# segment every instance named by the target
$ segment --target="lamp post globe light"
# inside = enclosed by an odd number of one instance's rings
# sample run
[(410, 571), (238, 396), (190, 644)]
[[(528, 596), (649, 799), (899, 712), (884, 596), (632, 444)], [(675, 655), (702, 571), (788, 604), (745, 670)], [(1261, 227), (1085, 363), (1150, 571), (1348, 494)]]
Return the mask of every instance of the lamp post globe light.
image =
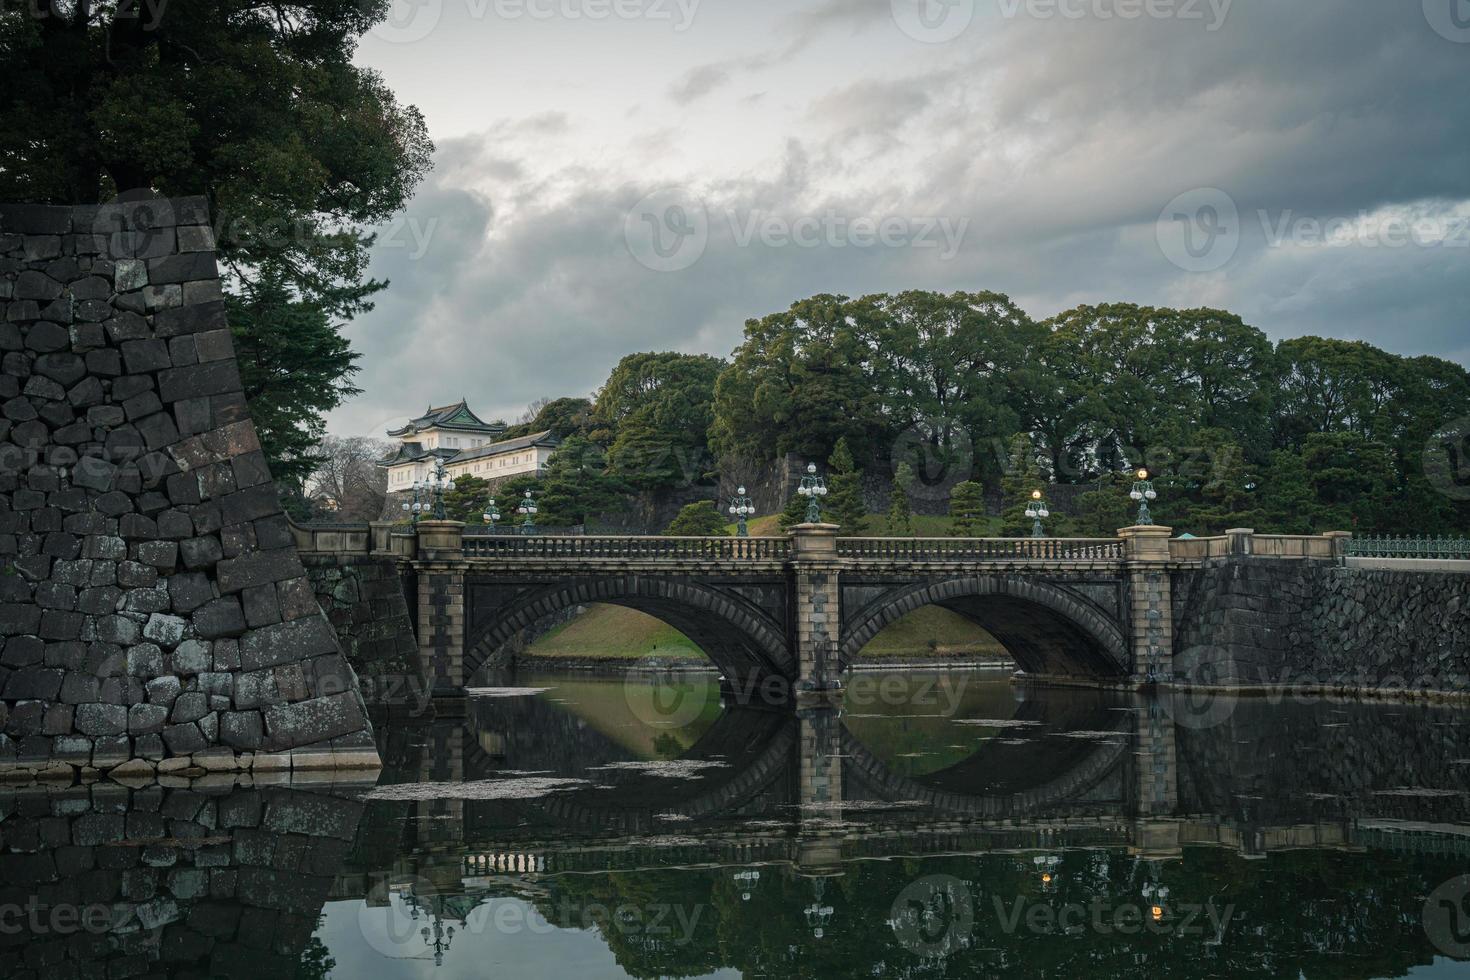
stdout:
[(482, 516), (485, 524), (492, 529), (496, 527), (502, 516), (498, 509), (495, 497), (491, 496), (487, 500), (486, 506)]
[(813, 463), (808, 463), (805, 476), (803, 476), (797, 493), (807, 498), (808, 502), (806, 517), (806, 524), (816, 524), (821, 522), (820, 505), (820, 499), (826, 495), (828, 491), (823, 478), (817, 474), (817, 466)]
[(732, 498), (728, 511), (731, 516), (737, 519), (737, 537), (749, 537), (747, 519), (755, 514), (752, 500), (747, 496), (746, 486), (739, 486), (736, 497)]
[(527, 535), (533, 535), (536, 529), (535, 520), (538, 509), (533, 497), (532, 491), (528, 489), (524, 492), (524, 496), (517, 509), (517, 513), (522, 516), (521, 533)]
[(410, 515), (410, 522), (416, 525), (420, 518), (426, 506), (420, 497), (425, 493), (426, 484), (416, 479), (412, 486), (413, 497), (412, 502), (405, 501), (402, 505), (402, 510)]
[(1042, 491), (1038, 489), (1032, 492), (1032, 499), (1025, 512), (1025, 516), (1033, 520), (1032, 538), (1038, 538), (1046, 537), (1041, 521), (1049, 517), (1049, 510), (1044, 501)]
[(1136, 474), (1137, 478), (1130, 493), (1130, 498), (1139, 503), (1139, 511), (1137, 520), (1138, 526), (1150, 526), (1154, 524), (1148, 507), (1149, 502), (1157, 499), (1157, 495), (1146, 469), (1139, 469)]
[(453, 479), (447, 477), (443, 460), (438, 458), (435, 470), (432, 476), (430, 485), (433, 492), (434, 506), (434, 516), (436, 520), (442, 521), (447, 519), (443, 496), (445, 492), (455, 491), (456, 485)]

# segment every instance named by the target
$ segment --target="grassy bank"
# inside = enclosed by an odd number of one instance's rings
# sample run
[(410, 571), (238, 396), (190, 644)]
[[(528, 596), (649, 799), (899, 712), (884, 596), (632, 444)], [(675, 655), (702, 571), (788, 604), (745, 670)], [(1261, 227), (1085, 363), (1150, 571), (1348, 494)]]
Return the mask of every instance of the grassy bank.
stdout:
[[(585, 659), (630, 660), (651, 656), (669, 659), (703, 660), (703, 653), (679, 631), (655, 618), (628, 608), (612, 605), (594, 605), (583, 615), (541, 637), (530, 649), (526, 656)], [(877, 658), (991, 657), (1008, 659), (999, 644), (980, 628), (950, 611), (934, 606), (919, 609), (886, 628), (865, 647), (861, 656)]]

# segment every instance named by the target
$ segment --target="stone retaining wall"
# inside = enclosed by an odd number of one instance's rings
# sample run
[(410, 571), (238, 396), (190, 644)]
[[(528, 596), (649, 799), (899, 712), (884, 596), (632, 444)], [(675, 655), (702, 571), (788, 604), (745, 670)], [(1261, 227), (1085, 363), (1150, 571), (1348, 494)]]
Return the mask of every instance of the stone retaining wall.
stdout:
[(333, 628), (346, 657), (358, 675), (365, 701), (370, 705), (392, 705), (424, 689), (426, 682), (417, 657), (417, 646), (410, 618), (409, 607), (395, 560), (389, 557), (338, 555), (305, 555), (302, 559), (319, 604)]
[(365, 804), (344, 795), (279, 786), (235, 788), (228, 782), (208, 789), (122, 786), (111, 782), (52, 790), (0, 791), (5, 833), (0, 849), (0, 906), (10, 911), (0, 937), (0, 975), (17, 980), (60, 977), (295, 977), (335, 878), (348, 859)]
[(1402, 572), (1346, 567), (1330, 561), (1235, 557), (1207, 560), (1201, 568), (1174, 574), (1176, 647), (1174, 676), (1193, 683), (1238, 687), (1318, 687), (1364, 691), (1416, 690), (1455, 693), (1470, 693), (1470, 575), (1447, 572)]
[(312, 593), (252, 424), (228, 326), (205, 203), (193, 198), (74, 208), (0, 205), (0, 645), (0, 770), (70, 778), (127, 764), (136, 771), (172, 760), (230, 769), (272, 756), (271, 768), (378, 765), (357, 681)]

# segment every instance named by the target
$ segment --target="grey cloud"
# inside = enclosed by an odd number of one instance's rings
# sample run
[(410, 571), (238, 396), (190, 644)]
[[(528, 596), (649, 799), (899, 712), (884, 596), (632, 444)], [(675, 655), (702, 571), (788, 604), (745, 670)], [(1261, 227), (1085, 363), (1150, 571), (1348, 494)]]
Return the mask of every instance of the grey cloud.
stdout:
[[(378, 249), (372, 274), (393, 278), (392, 288), (349, 331), (364, 356), (363, 397), (332, 418), (343, 433), (462, 391), (489, 414), (513, 415), (533, 397), (591, 392), (621, 355), (643, 349), (697, 350), (726, 355), (740, 340), (742, 323), (817, 292), (864, 293), (912, 288), (1001, 290), (1041, 317), (1079, 303), (1111, 301), (1228, 307), (1277, 338), (1311, 333), (1364, 339), (1393, 350), (1470, 360), (1463, 312), (1470, 307), (1470, 248), (1305, 248), (1272, 246), (1256, 212), (1327, 219), (1396, 205), (1470, 200), (1470, 115), (1461, 111), (1470, 47), (1448, 43), (1427, 27), (1416, 3), (1354, 5), (1352, 17), (1318, 3), (1252, 4), (1238, 0), (1221, 32), (1170, 22), (989, 21), (905, 70), (835, 69), (828, 92), (809, 98), (800, 131), (787, 132), (780, 158), (758, 174), (713, 171), (688, 178), (712, 213), (709, 245), (699, 261), (683, 272), (654, 274), (633, 261), (622, 238), (627, 210), (657, 183), (639, 176), (682, 119), (666, 112), (625, 161), (558, 160), (536, 125), (496, 124), (480, 139), (442, 141), (437, 172), (408, 212), (442, 224), (423, 259)], [(740, 246), (724, 214), (819, 215), (829, 208), (845, 217), (937, 216), (970, 221), (962, 252), (947, 263), (925, 249)], [(1224, 188), (1239, 205), (1244, 233), (1236, 256), (1217, 272), (1190, 274), (1168, 264), (1155, 239), (1155, 221), (1174, 194), (1204, 185)], [(827, 36), (886, 16), (886, 0), (844, 17), (825, 3)], [(801, 40), (799, 32), (774, 51), (710, 70), (704, 94)], [(489, 198), (465, 187), (492, 184)]]

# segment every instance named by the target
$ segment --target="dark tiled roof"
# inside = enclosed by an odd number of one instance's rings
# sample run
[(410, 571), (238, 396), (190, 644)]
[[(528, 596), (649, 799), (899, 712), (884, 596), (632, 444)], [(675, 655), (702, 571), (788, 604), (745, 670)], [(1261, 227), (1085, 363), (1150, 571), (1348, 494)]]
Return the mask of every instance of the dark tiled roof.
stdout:
[(425, 414), (412, 420), (404, 427), (388, 431), (388, 436), (399, 437), (434, 428), (462, 431), (480, 432), (494, 434), (503, 431), (503, 427), (484, 422), (468, 408), (464, 399), (454, 404), (440, 407), (430, 407)]
[(390, 466), (404, 463), (415, 462), (430, 457), (438, 457), (447, 461), (451, 459), (457, 454), (458, 450), (441, 448), (433, 450), (425, 450), (420, 442), (406, 442), (399, 445), (395, 454), (376, 462), (380, 466)]
[(505, 453), (535, 447), (556, 447), (560, 441), (549, 430), (466, 450), (460, 451), (452, 460), (455, 464), (501, 455)]

